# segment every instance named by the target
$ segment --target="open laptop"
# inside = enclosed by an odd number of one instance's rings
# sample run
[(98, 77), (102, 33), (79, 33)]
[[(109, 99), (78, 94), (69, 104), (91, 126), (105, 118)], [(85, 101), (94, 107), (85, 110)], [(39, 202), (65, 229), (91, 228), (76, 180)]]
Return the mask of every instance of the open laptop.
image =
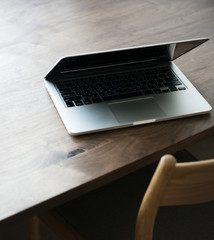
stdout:
[(156, 122), (195, 115), (207, 113), (211, 111), (211, 107), (207, 102), (190, 82), (172, 61), (177, 58), (208, 40), (207, 38), (165, 43), (121, 49), (76, 55), (62, 58), (45, 77), (45, 85), (69, 134), (76, 135), (89, 133)]

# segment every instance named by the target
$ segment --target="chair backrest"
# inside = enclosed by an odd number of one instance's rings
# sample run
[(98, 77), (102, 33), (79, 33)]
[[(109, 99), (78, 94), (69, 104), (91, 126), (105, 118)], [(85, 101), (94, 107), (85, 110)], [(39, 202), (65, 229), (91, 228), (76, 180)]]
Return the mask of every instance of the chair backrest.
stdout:
[(151, 181), (142, 201), (138, 214), (135, 233), (135, 240), (152, 240), (154, 224), (159, 207), (163, 206), (188, 205), (209, 202), (214, 200), (214, 159), (208, 160), (184, 163), (177, 163), (175, 158), (171, 155), (164, 155), (161, 159)]

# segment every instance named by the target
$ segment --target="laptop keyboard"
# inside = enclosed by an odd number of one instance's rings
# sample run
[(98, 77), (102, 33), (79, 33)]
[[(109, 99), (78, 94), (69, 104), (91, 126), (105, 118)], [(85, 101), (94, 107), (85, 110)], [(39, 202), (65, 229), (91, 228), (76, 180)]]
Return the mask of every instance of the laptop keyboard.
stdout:
[(68, 80), (64, 80), (56, 83), (56, 85), (67, 107), (72, 107), (86, 105), (125, 98), (135, 97), (148, 95), (159, 94), (170, 92), (179, 91), (185, 90), (186, 88), (176, 75), (173, 73), (169, 67), (162, 67), (158, 68), (150, 68), (143, 70), (132, 70), (130, 71), (104, 74), (100, 75), (96, 75)]

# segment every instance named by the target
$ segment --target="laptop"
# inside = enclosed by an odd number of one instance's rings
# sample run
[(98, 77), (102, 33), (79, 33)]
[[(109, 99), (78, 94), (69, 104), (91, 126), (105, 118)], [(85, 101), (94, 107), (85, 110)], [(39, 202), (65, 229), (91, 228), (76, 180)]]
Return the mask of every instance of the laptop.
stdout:
[(208, 103), (172, 61), (177, 58), (208, 40), (207, 38), (195, 39), (142, 46), (97, 52), (76, 55), (63, 58), (55, 65), (45, 77), (45, 85), (62, 120), (69, 134), (74, 135), (78, 135), (107, 130), (134, 126), (202, 114), (210, 112), (212, 108)]

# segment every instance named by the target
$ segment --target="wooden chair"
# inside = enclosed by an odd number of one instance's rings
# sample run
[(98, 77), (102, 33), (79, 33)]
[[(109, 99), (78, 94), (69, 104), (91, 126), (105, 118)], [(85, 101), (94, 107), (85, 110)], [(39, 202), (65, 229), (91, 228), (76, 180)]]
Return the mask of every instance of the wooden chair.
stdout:
[[(139, 203), (135, 229), (135, 238), (133, 235), (133, 239), (138, 240), (152, 240), (155, 222), (158, 210), (163, 206), (194, 205), (214, 201), (214, 160), (209, 160), (181, 163), (177, 163), (175, 158), (171, 155), (164, 155), (161, 159), (143, 198), (141, 205)], [(46, 224), (62, 239), (71, 240), (76, 239), (80, 240), (85, 239), (89, 239), (88, 237), (84, 238), (78, 233), (71, 227), (70, 222), (68, 222), (56, 209), (38, 216)], [(213, 217), (211, 229), (212, 227), (214, 230), (214, 219)], [(208, 239), (214, 239), (213, 236)], [(67, 215), (72, 215), (72, 212)], [(121, 199), (122, 202), (125, 199)], [(84, 233), (84, 228), (82, 232)], [(105, 205), (103, 205), (104, 209)]]

